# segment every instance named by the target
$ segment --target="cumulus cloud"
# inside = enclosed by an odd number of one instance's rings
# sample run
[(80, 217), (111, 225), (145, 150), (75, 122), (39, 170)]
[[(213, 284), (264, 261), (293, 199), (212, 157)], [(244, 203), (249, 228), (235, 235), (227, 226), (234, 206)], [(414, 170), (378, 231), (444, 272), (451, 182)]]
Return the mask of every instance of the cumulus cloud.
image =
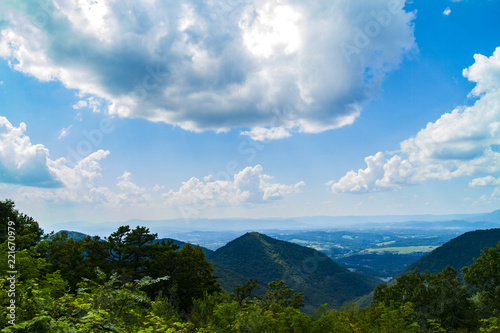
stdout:
[(443, 15), (448, 16), (451, 14), (451, 10), (450, 7), (448, 7), (443, 11)]
[[(420, 183), (432, 179), (447, 179), (478, 174), (494, 174), (500, 172), (500, 154), (496, 148), (500, 143), (500, 46), (491, 57), (475, 54), (475, 64), (463, 71), (464, 76), (476, 84), (471, 94), (479, 98), (474, 105), (469, 107), (459, 107), (449, 113), (443, 114), (437, 121), (430, 123), (414, 137), (401, 142), (399, 154), (387, 156), (380, 152), (375, 155), (366, 158), (367, 167), (358, 171), (350, 171), (338, 181), (332, 181), (328, 183), (333, 192), (368, 192), (398, 189), (403, 185)], [(472, 180), (471, 186), (477, 186), (498, 181), (491, 177)]]
[(188, 181), (183, 183), (181, 187), (177, 191), (171, 190), (165, 194), (166, 202), (173, 205), (209, 205), (214, 206), (231, 204), (252, 203), (261, 203), (272, 200), (282, 199), (284, 195), (300, 192), (300, 188), (306, 184), (303, 182), (299, 182), (293, 185), (286, 185), (272, 182), (273, 177), (263, 173), (263, 168), (259, 165), (252, 167), (247, 167), (235, 175), (232, 180), (215, 180), (210, 176), (205, 177), (203, 181), (193, 177)]
[(4, 117), (0, 117), (0, 182), (3, 183), (17, 184), (25, 186), (48, 187), (60, 187), (62, 184), (48, 166), (49, 158), (49, 151), (44, 146), (39, 144), (35, 145), (32, 144), (29, 137), (25, 135), (26, 127), (26, 123), (21, 123), (19, 127), (15, 127)]
[(109, 155), (109, 151), (99, 150), (79, 160), (75, 166), (70, 167), (66, 159), (62, 158), (55, 160), (49, 159), (49, 150), (41, 144), (32, 144), (30, 138), (25, 133), (27, 127), (25, 123), (21, 123), (18, 127), (14, 127), (7, 118), (0, 116), (0, 183), (17, 185), (21, 185), (19, 192), (22, 197), (37, 197), (49, 200), (64, 200), (73, 202), (94, 201), (89, 194), (101, 178), (100, 167), (100, 161)]
[(194, 177), (182, 184), (178, 191), (171, 190), (163, 194), (164, 186), (156, 184), (153, 188), (142, 187), (133, 182), (132, 173), (125, 171), (117, 178), (114, 186), (104, 186), (101, 162), (111, 153), (106, 150), (99, 150), (79, 159), (74, 166), (64, 157), (54, 160), (49, 159), (49, 150), (40, 144), (32, 145), (29, 137), (25, 135), (26, 125), (22, 122), (19, 127), (15, 127), (4, 117), (0, 117), (0, 183), (18, 185), (14, 195), (16, 199), (25, 200), (39, 199), (54, 202), (85, 203), (117, 208), (125, 205), (137, 207), (192, 205), (201, 201), (213, 206), (252, 203), (258, 204), (281, 199), (286, 195), (299, 192), (305, 182), (299, 182), (293, 185), (280, 184), (273, 181), (273, 177), (263, 173), (263, 166), (248, 167), (235, 174), (231, 180), (214, 180), (212, 176), (205, 177), (202, 181)]
[(86, 197), (87, 202), (110, 207), (120, 207), (124, 205), (138, 207), (147, 207), (154, 204), (154, 199), (151, 194), (155, 190), (139, 186), (132, 181), (132, 173), (125, 171), (121, 176), (117, 177), (116, 189), (111, 189), (105, 186), (94, 186), (90, 187)]
[[(116, 179), (115, 189), (102, 185), (101, 163), (111, 152), (103, 150), (99, 150), (83, 158), (73, 167), (69, 166), (65, 158), (61, 158), (54, 161), (48, 160), (47, 165), (51, 172), (55, 175), (62, 185), (58, 188), (51, 189), (45, 188), (30, 188), (29, 190), (23, 187), (19, 188), (13, 196), (22, 200), (39, 199), (47, 201), (86, 204), (95, 204), (99, 206), (104, 206), (117, 208), (124, 205), (144, 207), (153, 203), (153, 199), (151, 193), (155, 190), (139, 186), (132, 181), (132, 174), (126, 171)], [(162, 198), (158, 195), (158, 199)]]
[(473, 179), (469, 184), (470, 187), (475, 187), (494, 186), (500, 186), (500, 178), (496, 178), (492, 176), (485, 176), (487, 177), (477, 178)]
[[(78, 90), (82, 97), (76, 108), (88, 107), (124, 117), (141, 117), (153, 121), (160, 121), (194, 131), (209, 130), (224, 131), (234, 128), (244, 128), (244, 132), (257, 140), (282, 138), (296, 131), (315, 133), (351, 124), (359, 114), (364, 104), (377, 94), (386, 73), (397, 67), (406, 53), (415, 48), (412, 21), (415, 15), (404, 10), (405, 0), (373, 0), (368, 2), (334, 1), (327, 2), (317, 0), (305, 2), (296, 0), (210, 1), (202, 2), (191, 0), (176, 2), (118, 0), (86, 1), (24, 1), (19, 5), (2, 5), (7, 24), (2, 25), (0, 33), (0, 56), (9, 60), (13, 68), (44, 81), (59, 80), (67, 87)], [(90, 107), (89, 97), (102, 103)], [(283, 114), (277, 122), (276, 109)]]

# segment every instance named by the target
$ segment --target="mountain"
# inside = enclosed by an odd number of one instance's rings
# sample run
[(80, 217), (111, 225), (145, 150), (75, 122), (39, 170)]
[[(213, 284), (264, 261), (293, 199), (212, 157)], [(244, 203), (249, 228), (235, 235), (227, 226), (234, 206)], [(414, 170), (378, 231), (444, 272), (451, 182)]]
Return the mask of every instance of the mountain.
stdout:
[(266, 231), (273, 229), (286, 230), (316, 230), (320, 229), (339, 230), (353, 230), (395, 228), (399, 223), (411, 221), (428, 222), (458, 221), (477, 222), (486, 222), (491, 223), (486, 225), (466, 225), (465, 228), (491, 228), (500, 227), (500, 209), (491, 213), (475, 214), (422, 215), (390, 215), (368, 216), (313, 216), (286, 218), (268, 218), (260, 219), (238, 218), (207, 219), (203, 218), (182, 218), (163, 220), (146, 220), (134, 219), (126, 221), (104, 221), (97, 223), (82, 221), (63, 222), (49, 225), (40, 225), (48, 231), (53, 231), (69, 229), (89, 234), (96, 234), (104, 237), (115, 231), (119, 226), (126, 225), (133, 227), (137, 225), (145, 226), (157, 232), (160, 236), (169, 235), (178, 232), (186, 232), (201, 231), (205, 232), (216, 231)]
[(84, 239), (84, 238), (89, 235), (80, 232), (64, 230), (62, 230), (58, 232), (57, 231), (56, 235), (66, 231), (68, 238), (72, 238), (74, 241), (78, 241)]
[(258, 279), (258, 283), (265, 286), (270, 282), (279, 279), (285, 280), (288, 286), (297, 292), (304, 292), (306, 306), (305, 312), (322, 304), (327, 303), (334, 306), (340, 306), (353, 299), (370, 292), (381, 280), (357, 273), (353, 273), (339, 265), (325, 255), (313, 249), (284, 241), (277, 240), (256, 232), (250, 232), (230, 242), (209, 255), (207, 259), (245, 277)]
[[(167, 242), (171, 240), (173, 243), (181, 248), (187, 243), (185, 242), (170, 238), (163, 238), (155, 240), (155, 242), (159, 242), (163, 241)], [(211, 250), (200, 246), (207, 257), (210, 253), (214, 252)], [(195, 245), (197, 244), (193, 244), (191, 245)]]
[[(231, 270), (216, 262), (212, 262), (212, 266), (214, 270), (213, 275), (217, 276), (217, 280), (220, 284), (223, 290), (229, 293), (231, 293), (235, 291), (236, 286), (241, 285), (248, 281), (248, 278)], [(188, 242), (185, 242), (170, 238), (164, 238), (156, 240), (157, 242), (166, 241), (172, 240), (174, 244), (182, 248)], [(211, 250), (204, 247), (201, 247), (204, 252), (207, 259), (214, 251)], [(264, 292), (264, 288), (260, 287), (257, 291)]]
[(427, 270), (431, 273), (436, 273), (441, 271), (448, 265), (460, 271), (462, 267), (472, 265), (473, 259), (479, 257), (483, 248), (495, 247), (500, 240), (500, 229), (490, 229), (488, 230), (479, 230), (468, 232), (451, 240), (424, 256), (414, 263), (408, 266), (403, 272), (403, 274), (409, 274), (417, 267), (421, 273)]
[[(416, 268), (421, 272), (429, 271), (431, 273), (436, 273), (440, 272), (449, 265), (460, 272), (463, 267), (471, 265), (474, 259), (480, 256), (482, 249), (496, 246), (500, 240), (500, 229), (491, 229), (487, 230), (482, 230), (470, 231), (452, 239), (421, 258), (415, 262), (407, 266), (405, 270), (398, 275), (409, 274)], [(373, 292), (370, 293), (355, 300), (355, 304), (361, 307), (368, 307), (373, 299)], [(394, 284), (397, 277), (388, 282), (388, 286)]]
[(467, 221), (476, 222), (490, 222), (499, 223), (500, 225), (500, 210), (496, 210), (492, 212), (485, 214), (481, 214), (476, 216), (470, 217), (466, 219)]

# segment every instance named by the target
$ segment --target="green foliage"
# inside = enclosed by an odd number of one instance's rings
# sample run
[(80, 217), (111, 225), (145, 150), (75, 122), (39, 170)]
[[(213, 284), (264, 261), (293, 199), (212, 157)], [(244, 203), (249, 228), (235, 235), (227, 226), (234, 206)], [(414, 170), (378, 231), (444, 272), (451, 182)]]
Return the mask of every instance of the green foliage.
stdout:
[(488, 249), (484, 249), (480, 257), (474, 260), (474, 262), (471, 266), (463, 268), (464, 279), (469, 287), (478, 294), (482, 312), (486, 316), (494, 315), (498, 316), (500, 313), (500, 241), (496, 247), (492, 247)]
[(52, 234), (44, 240), (39, 243), (37, 247), (37, 251), (47, 262), (50, 266), (53, 272), (58, 271), (64, 276), (72, 291), (76, 290), (77, 283), (81, 282), (81, 277), (90, 278), (93, 273), (91, 266), (86, 265), (84, 252), (83, 241), (76, 241), (71, 238), (69, 238), (67, 232), (62, 232), (57, 234)]
[(116, 274), (108, 278), (102, 271), (99, 275), (99, 282), (87, 281), (81, 283), (77, 294), (64, 294), (60, 296), (56, 293), (58, 285), (63, 284), (62, 279), (58, 274), (44, 278), (44, 285), (32, 282), (28, 290), (20, 286), (21, 290), (20, 299), (26, 300), (22, 305), (16, 325), (4, 328), (2, 332), (90, 332), (99, 331), (122, 332), (163, 332), (168, 330), (178, 319), (173, 315), (169, 317), (157, 315), (158, 311), (162, 315), (160, 301), (151, 302), (141, 289), (147, 286), (168, 278), (157, 279), (145, 278), (132, 283), (122, 284)]
[(416, 322), (413, 322), (412, 316), (414, 313), (412, 303), (406, 303), (396, 308), (392, 307), (386, 307), (384, 303), (375, 303), (370, 309), (365, 312), (365, 317), (364, 322), (360, 325), (363, 331), (386, 333), (411, 332), (418, 332), (420, 327)]
[[(443, 332), (500, 332), (499, 302), (500, 246), (483, 251), (470, 267), (463, 270), (466, 286), (455, 268), (447, 267), (437, 274), (416, 271), (400, 276), (394, 285), (379, 284), (374, 293), (374, 301), (370, 307), (361, 309), (354, 306), (331, 308), (326, 304), (319, 307), (312, 316), (298, 310), (304, 306), (304, 293), (290, 288), (284, 280), (276, 279), (268, 282), (268, 290), (259, 296), (254, 295), (259, 283), (253, 279), (236, 286), (234, 295), (222, 292), (203, 249), (186, 243), (180, 248), (171, 241), (157, 241), (157, 236), (144, 227), (121, 227), (106, 239), (88, 236), (75, 238), (64, 232), (45, 236), (34, 220), (14, 210), (12, 201), (0, 202), (0, 221), (6, 236), (0, 244), (0, 255), (6, 257), (8, 250), (8, 231), (4, 224), (16, 218), (21, 247), (16, 250), (16, 320), (14, 325), (8, 324), (9, 282), (6, 276), (0, 276), (0, 332), (137, 332), (141, 333), (164, 332), (310, 332), (368, 333)], [(316, 286), (341, 289), (353, 287), (344, 280), (354, 277), (313, 252), (303, 252), (300, 248), (281, 243), (259, 234), (250, 234), (242, 241), (248, 246), (259, 246), (245, 248), (247, 258), (254, 260), (255, 253), (265, 254), (275, 267), (287, 268), (292, 281), (300, 288)], [(312, 264), (306, 274), (296, 272), (298, 264)], [(337, 274), (334, 283), (325, 283), (327, 273)], [(310, 254), (314, 262), (297, 261), (306, 253)], [(480, 311), (472, 300), (470, 291), (476, 293)], [(3, 272), (8, 270), (6, 260), (1, 260), (0, 268)], [(234, 260), (227, 251), (221, 251), (228, 261)]]
[(285, 284), (285, 281), (277, 279), (276, 281), (271, 282), (268, 284), (269, 290), (263, 295), (258, 298), (262, 301), (264, 309), (274, 309), (277, 307), (292, 307), (296, 309), (300, 308), (304, 306), (304, 293), (296, 293)]
[(500, 333), (500, 317), (490, 317), (492, 318), (482, 319), (481, 322), (480, 332), (496, 333)]
[(464, 329), (473, 328), (477, 326), (475, 307), (466, 288), (463, 284), (456, 270), (448, 266), (442, 272), (435, 274), (430, 274), (428, 271), (422, 274), (416, 269), (409, 275), (403, 275), (399, 277), (394, 285), (390, 286), (386, 284), (379, 285), (374, 292), (374, 301), (386, 303), (392, 308), (399, 308), (408, 303), (412, 303), (415, 312), (412, 318), (419, 323), (420, 326), (430, 329), (430, 326), (433, 321), (440, 324), (444, 329)]
[(243, 302), (245, 299), (254, 297), (253, 291), (258, 287), (258, 284), (256, 279), (251, 279), (248, 281), (240, 286), (236, 286), (235, 291), (235, 298), (239, 305), (241, 306)]
[[(19, 212), (15, 209), (15, 205), (13, 201), (6, 199), (8, 200), (0, 201), (0, 243), (3, 243), (8, 240), (9, 233), (13, 228), (15, 233), (10, 235), (15, 235), (15, 241), (16, 249), (19, 250), (28, 249), (34, 247), (40, 240), (43, 235), (43, 231), (35, 220), (27, 215)], [(14, 223), (9, 224), (9, 220)]]

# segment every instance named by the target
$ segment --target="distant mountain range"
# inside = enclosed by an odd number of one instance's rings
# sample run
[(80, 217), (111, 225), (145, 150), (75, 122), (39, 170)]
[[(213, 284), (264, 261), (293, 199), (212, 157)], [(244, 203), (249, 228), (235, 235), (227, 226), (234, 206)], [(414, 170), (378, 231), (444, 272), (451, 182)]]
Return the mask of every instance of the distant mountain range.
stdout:
[(109, 222), (93, 223), (82, 221), (76, 221), (43, 226), (47, 230), (73, 230), (89, 234), (108, 235), (122, 225), (129, 225), (133, 227), (138, 225), (145, 226), (158, 233), (162, 237), (176, 232), (209, 231), (237, 231), (241, 232), (252, 231), (281, 230), (315, 230), (319, 229), (340, 230), (356, 230), (409, 227), (421, 226), (423, 228), (438, 227), (437, 222), (448, 224), (447, 227), (459, 229), (465, 231), (487, 228), (500, 228), (500, 209), (494, 212), (483, 214), (422, 215), (397, 215), (375, 216), (322, 216), (287, 218), (255, 219), (238, 218), (230, 219), (183, 219), (161, 220), (133, 220), (117, 222)]

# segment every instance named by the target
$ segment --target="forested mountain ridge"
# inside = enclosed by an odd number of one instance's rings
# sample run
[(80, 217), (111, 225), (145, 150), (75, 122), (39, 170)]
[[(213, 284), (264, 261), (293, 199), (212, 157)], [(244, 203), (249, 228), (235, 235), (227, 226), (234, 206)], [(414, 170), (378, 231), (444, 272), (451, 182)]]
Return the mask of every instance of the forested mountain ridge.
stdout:
[(500, 227), (499, 229), (479, 230), (467, 232), (451, 240), (427, 254), (414, 263), (409, 265), (401, 274), (409, 274), (416, 268), (422, 272), (428, 271), (431, 273), (436, 273), (441, 271), (449, 265), (459, 271), (464, 267), (472, 264), (474, 259), (480, 256), (481, 252), (484, 248), (495, 247), (500, 240)]
[(315, 308), (322, 304), (327, 303), (331, 305), (339, 306), (355, 298), (371, 291), (381, 280), (361, 274), (351, 272), (336, 263), (326, 255), (316, 250), (293, 243), (278, 240), (256, 232), (250, 232), (230, 242), (209, 255), (208, 259), (248, 278), (257, 279), (259, 283), (265, 285), (277, 279), (283, 280), (297, 292), (304, 292), (305, 302), (310, 308)]
[[(498, 332), (500, 328), (500, 245), (483, 250), (470, 266), (464, 267), (462, 277), (455, 269), (448, 267), (436, 274), (413, 271), (410, 275), (402, 274), (392, 285), (380, 284), (375, 288), (374, 301), (368, 308), (346, 307), (336, 309), (323, 305), (317, 308), (312, 316), (298, 310), (304, 305), (304, 293), (293, 291), (283, 280), (277, 279), (269, 283), (267, 291), (260, 295), (255, 295), (256, 281), (250, 280), (235, 287), (233, 293), (222, 292), (216, 283), (212, 267), (201, 248), (187, 243), (181, 249), (171, 241), (157, 243), (157, 235), (150, 232), (148, 228), (123, 226), (103, 239), (97, 236), (74, 240), (65, 232), (45, 234), (34, 219), (15, 210), (12, 200), (0, 201), (0, 257), (12, 256), (16, 259), (0, 261), (0, 270), (9, 274), (0, 274), (0, 331), (9, 333), (68, 332), (172, 333), (267, 332), (356, 333), (485, 332)], [(252, 233), (246, 235), (246, 246), (264, 242), (265, 253), (279, 263), (294, 262), (277, 251), (290, 246), (263, 235)], [(318, 264), (305, 271), (322, 270), (322, 265)]]
[[(250, 279), (257, 279), (259, 285), (255, 291), (258, 295), (265, 292), (269, 283), (277, 279), (282, 279), (297, 292), (304, 292), (306, 306), (310, 311), (325, 303), (332, 305), (339, 306), (373, 290), (381, 281), (375, 278), (359, 273), (353, 273), (336, 263), (327, 256), (313, 249), (285, 241), (278, 240), (256, 232), (250, 232), (232, 241), (215, 251), (201, 247), (208, 260), (212, 262), (214, 273), (223, 290), (227, 292), (234, 292), (237, 285), (241, 285)], [(169, 238), (155, 239), (157, 243), (162, 241), (170, 242), (181, 248), (188, 243)], [(64, 231), (75, 240), (82, 240), (86, 235), (78, 232)]]
[[(463, 267), (470, 266), (481, 254), (483, 249), (491, 248), (495, 248), (500, 241), (500, 229), (491, 229), (487, 230), (479, 230), (467, 232), (447, 242), (408, 266), (393, 279), (387, 283), (391, 286), (396, 283), (398, 277), (411, 274), (416, 268), (420, 273), (428, 272), (432, 274), (438, 273), (449, 267), (453, 268), (460, 274)], [(355, 300), (356, 304), (363, 307), (369, 306), (373, 299), (373, 292)]]

